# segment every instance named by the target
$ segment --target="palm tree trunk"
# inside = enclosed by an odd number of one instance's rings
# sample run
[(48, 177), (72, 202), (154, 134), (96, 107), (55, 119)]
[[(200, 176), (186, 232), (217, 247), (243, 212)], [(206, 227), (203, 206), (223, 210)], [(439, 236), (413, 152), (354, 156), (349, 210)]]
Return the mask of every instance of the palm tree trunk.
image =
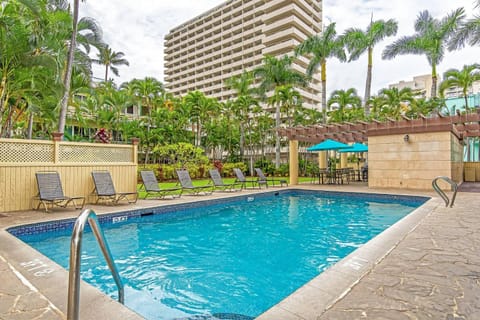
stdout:
[(27, 133), (27, 139), (32, 139), (33, 132), (34, 114), (32, 111), (29, 116), (29, 119)]
[(107, 82), (108, 78), (108, 70), (109, 66), (110, 65), (106, 64), (105, 69), (105, 82)]
[(60, 106), (60, 112), (58, 126), (58, 132), (63, 134), (66, 123), (66, 119), (70, 90), (72, 70), (75, 50), (76, 46), (76, 42), (77, 28), (79, 12), (79, 0), (74, 0), (73, 3), (74, 8), (73, 11), (73, 22), (72, 34), (68, 54), (66, 70), (64, 80), (64, 94), (61, 101)]
[(465, 111), (468, 115), (469, 112), (468, 103), (468, 94), (465, 89), (463, 93), (464, 94), (465, 106)]
[(326, 61), (324, 58), (321, 63), (321, 73), (322, 93), (322, 102), (321, 100), (322, 107), (323, 123), (325, 124), (327, 121), (327, 112), (326, 93)]
[(280, 137), (278, 131), (280, 124), (280, 106), (277, 102), (276, 107), (276, 132), (275, 155), (275, 168), (278, 169), (280, 165)]
[(373, 60), (372, 56), (373, 54), (373, 50), (370, 46), (368, 49), (368, 61), (367, 74), (365, 90), (364, 101), (364, 111), (366, 116), (368, 116), (370, 112), (369, 107), (368, 100), (369, 102), (371, 91), (372, 71)]
[(241, 122), (240, 125), (240, 157), (242, 160), (243, 161), (245, 145), (245, 131), (243, 122)]
[(432, 79), (431, 96), (432, 98), (436, 98), (437, 96), (437, 80), (436, 65), (434, 64), (432, 64)]

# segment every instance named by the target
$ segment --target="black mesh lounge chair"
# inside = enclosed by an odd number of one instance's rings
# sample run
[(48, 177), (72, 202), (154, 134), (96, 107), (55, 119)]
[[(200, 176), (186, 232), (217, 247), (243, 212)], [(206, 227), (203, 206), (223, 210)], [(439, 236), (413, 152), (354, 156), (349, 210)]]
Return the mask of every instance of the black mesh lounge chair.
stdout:
[[(227, 191), (231, 192), (238, 191), (242, 189), (243, 185), (242, 183), (238, 183), (226, 184), (224, 183), (220, 174), (218, 170), (216, 169), (210, 169), (209, 172), (211, 178), (214, 186), (214, 191)], [(237, 188), (238, 185), (241, 188)]]
[(97, 204), (100, 200), (104, 200), (112, 202), (114, 204), (118, 203), (121, 200), (125, 200), (129, 203), (136, 203), (138, 195), (137, 192), (116, 192), (111, 176), (109, 171), (92, 171), (92, 175), (95, 187), (94, 193), (97, 195)]
[[(35, 208), (38, 209), (42, 203), (47, 213), (48, 211), (48, 205), (49, 203), (53, 209), (53, 206), (59, 206), (65, 208), (67, 207), (69, 203), (72, 203), (75, 209), (80, 209), (84, 207), (85, 201), (85, 197), (81, 196), (69, 197), (64, 195), (61, 181), (59, 173), (55, 171), (51, 172), (46, 171), (44, 172), (37, 172), (36, 177), (38, 189), (38, 195), (33, 198), (39, 201), (38, 206)], [(81, 201), (81, 206), (77, 205), (76, 201)]]
[(247, 184), (251, 183), (251, 187), (254, 188), (257, 186), (259, 187), (257, 188), (261, 188), (261, 185), (266, 185), (264, 186), (268, 187), (267, 183), (262, 181), (263, 182), (259, 182), (258, 179), (251, 179), (247, 180), (244, 175), (242, 171), (238, 168), (234, 168), (233, 170), (237, 178), (236, 177), (236, 182), (237, 182), (242, 184), (242, 188), (247, 188)]
[(169, 195), (173, 198), (180, 197), (182, 192), (182, 188), (172, 188), (164, 189), (159, 187), (159, 184), (153, 171), (141, 171), (140, 174), (143, 182), (142, 187), (146, 192), (144, 199), (151, 195), (163, 199)]
[(182, 169), (176, 171), (182, 190), (182, 192), (187, 192), (193, 195), (204, 195), (211, 194), (213, 191), (214, 187), (211, 185), (197, 186), (193, 186), (193, 184), (190, 176), (188, 170)]
[(260, 183), (260, 181), (267, 183), (271, 182), (273, 187), (277, 183), (279, 183), (281, 187), (282, 186), (288, 186), (288, 183), (286, 179), (278, 179), (268, 178), (264, 175), (263, 171), (259, 168), (255, 168), (256, 174), (257, 174), (259, 183)]

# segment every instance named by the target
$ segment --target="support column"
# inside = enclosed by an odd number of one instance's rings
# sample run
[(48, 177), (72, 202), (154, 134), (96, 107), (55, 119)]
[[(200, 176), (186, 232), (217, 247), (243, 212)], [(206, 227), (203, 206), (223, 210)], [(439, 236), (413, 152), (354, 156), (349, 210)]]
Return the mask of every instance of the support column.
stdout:
[(298, 157), (298, 141), (296, 140), (290, 140), (289, 143), (289, 167), (290, 185), (298, 185), (298, 166), (299, 162)]
[(318, 160), (319, 168), (327, 168), (327, 152), (325, 151), (320, 151), (318, 155)]
[(341, 153), (340, 164), (340, 168), (347, 168), (348, 164), (348, 156), (347, 158), (348, 153)]

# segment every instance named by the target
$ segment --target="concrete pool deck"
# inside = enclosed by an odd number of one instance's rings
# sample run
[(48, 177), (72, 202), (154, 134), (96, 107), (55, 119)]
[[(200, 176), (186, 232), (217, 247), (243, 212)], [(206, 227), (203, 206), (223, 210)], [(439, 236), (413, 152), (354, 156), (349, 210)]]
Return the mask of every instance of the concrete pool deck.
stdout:
[[(480, 319), (480, 193), (458, 193), (454, 208), (446, 208), (442, 200), (432, 192), (374, 189), (352, 184), (341, 186), (300, 185), (293, 187), (323, 190), (373, 193), (419, 195), (433, 197), (427, 203), (311, 281), (262, 315), (258, 319), (294, 320), (314, 319)], [(5, 231), (7, 227), (50, 220), (76, 217), (81, 211), (72, 209), (64, 210), (55, 209), (52, 213), (37, 211), (0, 213), (0, 319), (65, 319), (68, 273), (63, 269)], [(138, 315), (109, 298), (87, 284), (82, 283), (80, 319), (111, 319), (113, 314), (115, 319), (142, 319)], [(148, 207), (240, 195), (238, 194), (215, 193), (206, 197), (183, 197), (177, 200), (153, 200), (139, 201), (136, 205), (104, 206), (90, 206), (99, 214)]]

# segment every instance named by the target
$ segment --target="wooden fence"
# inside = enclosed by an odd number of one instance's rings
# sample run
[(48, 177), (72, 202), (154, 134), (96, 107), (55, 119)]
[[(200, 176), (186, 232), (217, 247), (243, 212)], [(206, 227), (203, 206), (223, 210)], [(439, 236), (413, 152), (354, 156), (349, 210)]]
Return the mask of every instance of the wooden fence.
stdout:
[(480, 162), (464, 162), (464, 181), (469, 182), (474, 182), (472, 181), (480, 182)]
[(137, 147), (136, 142), (132, 145), (122, 145), (57, 141), (24, 140), (16, 139), (0, 139), (0, 212), (27, 210), (32, 207), (32, 198), (38, 193), (35, 176), (35, 172), (42, 171), (55, 171), (59, 172), (65, 194), (69, 196), (77, 195), (86, 197), (87, 202), (94, 202), (92, 192), (94, 188), (91, 172), (95, 170), (106, 170), (110, 171), (117, 191), (136, 192), (137, 172)]

